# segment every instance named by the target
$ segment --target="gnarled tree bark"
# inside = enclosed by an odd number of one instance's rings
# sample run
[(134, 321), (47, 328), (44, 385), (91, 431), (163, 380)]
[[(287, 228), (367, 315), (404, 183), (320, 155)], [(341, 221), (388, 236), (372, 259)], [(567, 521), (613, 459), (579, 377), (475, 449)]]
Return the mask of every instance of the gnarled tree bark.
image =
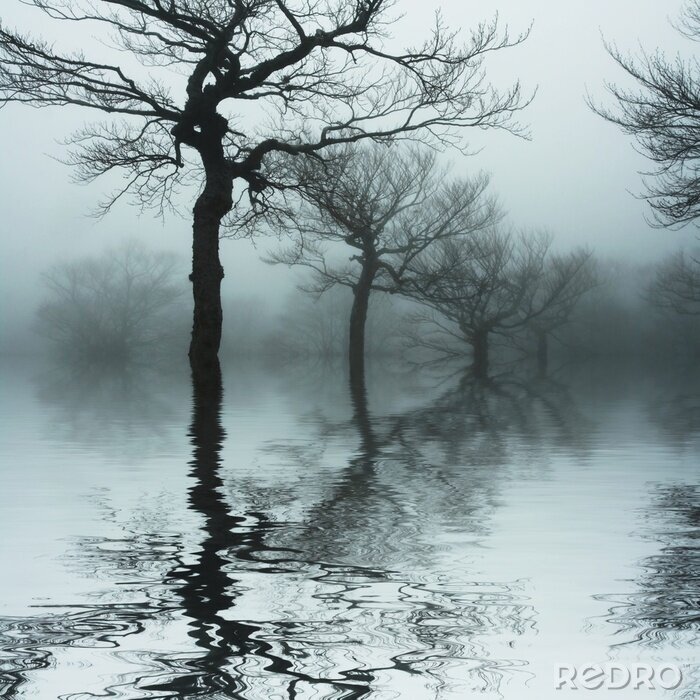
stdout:
[(207, 173), (205, 188), (198, 198), (194, 208), (192, 272), (191, 279), (193, 286), (194, 309), (192, 334), (189, 355), (192, 365), (204, 366), (214, 364), (218, 355), (222, 330), (222, 310), (220, 288), (224, 274), (219, 255), (219, 237), (221, 220), (232, 208), (231, 177), (225, 168)]

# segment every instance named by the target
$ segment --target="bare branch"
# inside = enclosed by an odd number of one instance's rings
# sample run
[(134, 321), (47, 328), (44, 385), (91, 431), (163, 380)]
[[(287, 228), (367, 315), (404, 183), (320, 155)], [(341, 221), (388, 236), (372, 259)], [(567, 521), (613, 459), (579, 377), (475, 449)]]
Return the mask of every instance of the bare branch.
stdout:
[[(652, 170), (642, 174), (646, 191), (645, 196), (652, 208), (654, 225), (668, 227), (695, 221), (700, 214), (700, 174), (698, 170), (700, 159), (700, 69), (697, 60), (685, 60), (680, 57), (668, 58), (658, 51), (651, 53), (643, 51), (637, 59), (625, 54), (614, 45), (606, 43), (606, 49), (616, 63), (636, 85), (634, 89), (608, 82), (607, 87), (617, 103), (615, 108), (599, 106), (589, 96), (588, 103), (595, 112), (634, 138), (638, 150), (650, 160), (654, 166)], [(687, 6), (679, 28), (689, 39), (700, 40), (700, 2), (693, 0)]]
[[(319, 164), (307, 158), (288, 158), (277, 165), (278, 170), (286, 169), (287, 180), (297, 182), (299, 205), (293, 208), (289, 216), (274, 221), (271, 228), (279, 234), (294, 234), (295, 243), (292, 247), (269, 256), (268, 262), (307, 266), (314, 270), (321, 290), (331, 280), (338, 284), (355, 287), (363, 275), (372, 290), (404, 294), (415, 284), (413, 261), (432, 245), (454, 236), (464, 236), (494, 224), (501, 215), (495, 200), (487, 194), (488, 177), (482, 174), (472, 179), (448, 180), (446, 168), (438, 166), (434, 152), (425, 149), (375, 146), (362, 148), (346, 146), (330, 150), (328, 159)], [(342, 246), (351, 248), (350, 259), (342, 263)]]
[(590, 251), (578, 250), (566, 255), (555, 255), (550, 252), (551, 237), (545, 234), (534, 235), (505, 233), (493, 228), (466, 236), (453, 237), (440, 241), (415, 259), (414, 266), (415, 282), (410, 291), (411, 297), (432, 311), (423, 317), (421, 333), (428, 333), (428, 337), (450, 337), (450, 348), (456, 338), (482, 353), (486, 362), (488, 339), (491, 334), (510, 337), (522, 329), (531, 329), (541, 334), (548, 334), (568, 321), (580, 297), (597, 284)]

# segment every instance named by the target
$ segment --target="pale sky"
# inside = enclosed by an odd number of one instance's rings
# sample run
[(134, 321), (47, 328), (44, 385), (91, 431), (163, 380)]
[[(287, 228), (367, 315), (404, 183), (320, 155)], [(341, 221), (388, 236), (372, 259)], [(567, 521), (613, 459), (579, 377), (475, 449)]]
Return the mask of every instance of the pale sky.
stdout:
[[(642, 191), (638, 171), (648, 165), (633, 149), (629, 138), (591, 112), (584, 101), (586, 90), (605, 102), (604, 80), (621, 78), (620, 71), (604, 51), (602, 36), (635, 53), (643, 46), (649, 50), (659, 47), (670, 54), (694, 48), (670, 26), (669, 20), (678, 16), (681, 0), (425, 0), (396, 0), (404, 16), (393, 28), (395, 38), (415, 44), (437, 8), (441, 9), (450, 26), (468, 28), (497, 12), (515, 35), (533, 23), (532, 34), (524, 45), (495, 55), (488, 72), (496, 86), (520, 79), (526, 92), (538, 88), (535, 101), (522, 115), (522, 122), (529, 126), (533, 139), (527, 142), (503, 132), (475, 132), (468, 134), (470, 144), (481, 152), (470, 158), (453, 155), (458, 171), (485, 169), (492, 173), (492, 185), (516, 226), (549, 228), (561, 248), (586, 243), (602, 254), (646, 261), (694, 240), (695, 230), (674, 232), (651, 229), (643, 219), (648, 207), (629, 193)], [(129, 237), (142, 238), (154, 246), (170, 248), (190, 257), (190, 220), (171, 217), (163, 222), (124, 203), (100, 222), (87, 216), (97, 199), (108, 189), (106, 182), (88, 186), (71, 183), (71, 169), (56, 160), (65, 152), (59, 141), (97, 115), (73, 108), (34, 109), (13, 104), (0, 111), (2, 218), (0, 237), (0, 292), (4, 333), (23, 326), (41, 297), (39, 273), (54, 261), (98, 251)], [(294, 281), (287, 268), (271, 268), (259, 262), (257, 257), (275, 242), (259, 239), (256, 250), (249, 242), (223, 241), (224, 296), (268, 296), (273, 306)], [(39, 12), (22, 5), (18, 0), (2, 0), (1, 22), (35, 32), (70, 48), (88, 45), (83, 26), (49, 23)], [(65, 34), (51, 36), (58, 28)]]

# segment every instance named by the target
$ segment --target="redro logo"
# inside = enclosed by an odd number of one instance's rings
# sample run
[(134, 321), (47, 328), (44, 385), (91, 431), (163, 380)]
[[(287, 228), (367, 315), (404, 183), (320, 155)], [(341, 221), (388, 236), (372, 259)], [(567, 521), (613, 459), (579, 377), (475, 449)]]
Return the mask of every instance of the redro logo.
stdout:
[(636, 690), (643, 688), (650, 690), (673, 690), (679, 687), (683, 679), (681, 669), (672, 663), (655, 667), (649, 664), (640, 663), (627, 665), (610, 663), (602, 665), (596, 664), (588, 664), (578, 667), (572, 664), (560, 664), (557, 669), (556, 689), (613, 690), (631, 689)]

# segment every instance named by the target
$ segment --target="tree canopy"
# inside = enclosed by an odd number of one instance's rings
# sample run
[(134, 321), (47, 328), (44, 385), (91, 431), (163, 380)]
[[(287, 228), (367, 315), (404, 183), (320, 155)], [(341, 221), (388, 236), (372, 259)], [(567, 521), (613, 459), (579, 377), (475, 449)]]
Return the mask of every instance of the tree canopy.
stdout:
[[(222, 156), (227, 176), (244, 180), (252, 200), (258, 202), (263, 191), (283, 185), (265, 166), (265, 157), (274, 151), (312, 155), (330, 145), (363, 139), (390, 140), (415, 133), (436, 143), (459, 145), (463, 138), (454, 130), (463, 127), (493, 127), (522, 130), (513, 115), (525, 104), (518, 81), (501, 93), (487, 83), (482, 64), (489, 53), (520, 43), (526, 35), (512, 38), (493, 21), (478, 25), (465, 41), (436, 15), (434, 27), (423, 44), (399, 50), (387, 48), (390, 24), (396, 19), (394, 3), (389, 0), (113, 0), (29, 0), (56, 22), (87, 23), (148, 70), (131, 72), (120, 62), (109, 62), (86, 56), (83, 51), (61, 52), (48, 42), (0, 25), (0, 103), (17, 102), (40, 106), (76, 105), (109, 115), (111, 119), (83, 128), (73, 137), (73, 161), (80, 177), (91, 179), (117, 168), (125, 170), (126, 182), (105, 204), (130, 191), (142, 206), (163, 207), (190, 170), (182, 166), (207, 167), (207, 162)], [(202, 156), (191, 162), (188, 149)], [(257, 107), (256, 118), (246, 118)]]

